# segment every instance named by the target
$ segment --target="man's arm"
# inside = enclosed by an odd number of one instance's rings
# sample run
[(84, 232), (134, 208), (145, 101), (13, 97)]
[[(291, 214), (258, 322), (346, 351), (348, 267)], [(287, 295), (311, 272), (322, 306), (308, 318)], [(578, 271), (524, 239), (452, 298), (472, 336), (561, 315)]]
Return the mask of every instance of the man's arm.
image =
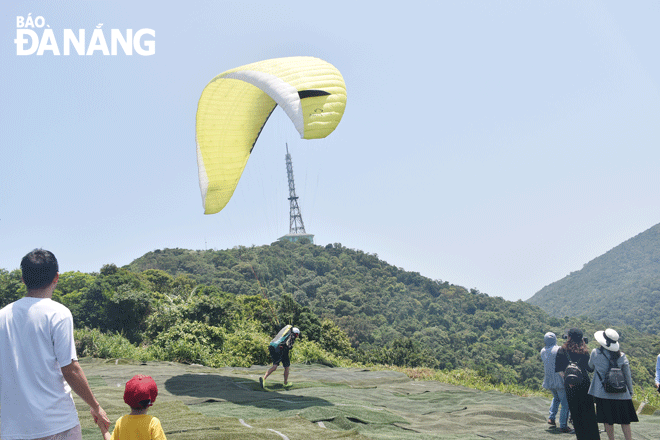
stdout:
[(94, 418), (94, 420), (100, 427), (104, 426), (106, 430), (110, 426), (110, 421), (105, 412), (96, 399), (88, 383), (85, 375), (77, 360), (73, 360), (70, 364), (61, 368), (62, 373), (65, 379), (75, 393), (86, 403), (90, 406), (90, 412)]
[(285, 342), (286, 347), (289, 349), (291, 349), (292, 348), (295, 341), (295, 336), (294, 338), (292, 331), (287, 338)]

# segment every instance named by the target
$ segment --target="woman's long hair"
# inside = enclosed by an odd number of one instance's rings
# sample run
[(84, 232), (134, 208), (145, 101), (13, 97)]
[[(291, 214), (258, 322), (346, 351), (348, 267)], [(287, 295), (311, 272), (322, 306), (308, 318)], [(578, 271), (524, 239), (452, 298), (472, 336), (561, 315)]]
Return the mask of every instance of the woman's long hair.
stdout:
[(589, 349), (583, 339), (579, 341), (575, 341), (570, 337), (562, 346), (563, 350), (572, 353), (589, 355)]

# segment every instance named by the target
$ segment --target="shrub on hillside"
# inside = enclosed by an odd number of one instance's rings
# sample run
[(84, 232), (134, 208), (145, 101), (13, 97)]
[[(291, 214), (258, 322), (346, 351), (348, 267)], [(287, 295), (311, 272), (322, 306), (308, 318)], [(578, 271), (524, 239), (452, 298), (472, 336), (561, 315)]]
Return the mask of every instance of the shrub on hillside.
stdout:
[(171, 361), (209, 365), (213, 353), (221, 351), (225, 340), (225, 333), (224, 329), (199, 322), (182, 321), (160, 333), (154, 340), (150, 348), (159, 359)]
[(252, 365), (265, 365), (271, 362), (267, 348), (269, 340), (264, 334), (257, 333), (248, 329), (238, 329), (233, 333), (227, 334), (224, 346), (222, 352), (215, 358), (223, 365), (237, 367), (249, 367)]
[(325, 319), (321, 324), (321, 334), (319, 343), (322, 348), (336, 355), (348, 357), (354, 352), (347, 334), (331, 320)]
[(145, 361), (150, 360), (155, 360), (153, 354), (146, 347), (137, 347), (121, 334), (104, 334), (100, 330), (84, 328), (74, 330), (74, 337), (77, 355), (82, 357), (109, 358), (118, 358), (133, 359)]
[(316, 342), (307, 340), (299, 340), (295, 345), (291, 353), (291, 359), (292, 363), (296, 363), (311, 364), (316, 363), (332, 367), (340, 366), (339, 360), (333, 355), (322, 349)]
[(216, 366), (212, 360), (213, 352), (209, 347), (197, 341), (181, 339), (173, 339), (162, 345), (154, 345), (150, 346), (150, 352), (152, 352), (156, 359), (160, 360), (184, 363), (189, 364), (197, 364), (211, 366)]

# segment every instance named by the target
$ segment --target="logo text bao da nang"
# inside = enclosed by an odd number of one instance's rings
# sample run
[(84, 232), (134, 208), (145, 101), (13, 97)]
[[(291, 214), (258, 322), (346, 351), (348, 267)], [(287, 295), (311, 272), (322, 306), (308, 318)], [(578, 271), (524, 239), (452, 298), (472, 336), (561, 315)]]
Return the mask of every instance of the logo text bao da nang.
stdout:
[(56, 32), (46, 24), (44, 17), (38, 16), (34, 18), (29, 13), (27, 17), (17, 16), (17, 32), (15, 42), (17, 55), (42, 55), (47, 52), (56, 55), (92, 55), (99, 53), (106, 55), (134, 55), (148, 56), (155, 54), (155, 31), (147, 28), (140, 29), (135, 32), (131, 29), (122, 30), (116, 29), (110, 29), (109, 34), (102, 29), (103, 23), (98, 24), (91, 33), (84, 29), (79, 29), (75, 31), (71, 29), (64, 29), (60, 32)]

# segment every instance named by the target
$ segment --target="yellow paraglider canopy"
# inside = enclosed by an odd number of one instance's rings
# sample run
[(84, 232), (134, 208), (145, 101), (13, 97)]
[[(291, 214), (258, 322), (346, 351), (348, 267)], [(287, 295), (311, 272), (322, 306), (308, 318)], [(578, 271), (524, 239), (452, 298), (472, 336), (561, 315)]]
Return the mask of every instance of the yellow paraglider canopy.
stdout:
[(303, 139), (315, 139), (327, 137), (337, 126), (343, 115), (347, 100), (345, 83), (341, 74), (334, 66), (320, 59), (312, 57), (289, 57), (262, 61), (229, 70), (217, 76), (205, 87), (199, 100), (196, 121), (196, 136), (199, 179), (205, 214), (217, 213), (225, 207), (234, 192), (252, 150), (266, 121), (277, 105), (281, 106), (293, 123)]

